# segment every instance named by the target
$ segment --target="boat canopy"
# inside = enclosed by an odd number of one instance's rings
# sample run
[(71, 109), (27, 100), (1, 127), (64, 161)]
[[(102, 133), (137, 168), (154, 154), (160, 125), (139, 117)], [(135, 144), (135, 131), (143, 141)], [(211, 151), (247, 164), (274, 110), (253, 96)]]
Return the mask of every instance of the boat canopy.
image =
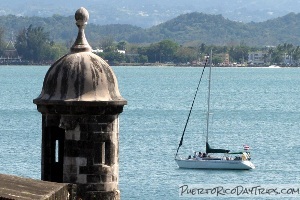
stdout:
[(207, 142), (206, 145), (206, 153), (229, 153), (230, 150), (222, 149), (216, 149), (210, 148), (210, 146)]

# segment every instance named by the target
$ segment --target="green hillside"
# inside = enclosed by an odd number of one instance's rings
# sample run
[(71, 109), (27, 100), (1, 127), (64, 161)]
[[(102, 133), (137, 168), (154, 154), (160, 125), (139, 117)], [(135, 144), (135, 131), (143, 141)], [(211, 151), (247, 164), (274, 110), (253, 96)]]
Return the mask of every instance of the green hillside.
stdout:
[[(93, 47), (98, 46), (101, 40), (105, 40), (108, 36), (116, 41), (126, 41), (130, 43), (151, 43), (158, 42), (165, 39), (169, 39), (180, 44), (187, 44), (200, 43), (220, 45), (230, 45), (243, 43), (252, 46), (276, 45), (286, 43), (291, 43), (295, 45), (300, 45), (300, 14), (291, 13), (285, 16), (259, 23), (242, 23), (229, 20), (220, 15), (212, 15), (195, 12), (179, 16), (162, 24), (145, 29), (135, 26), (122, 24), (102, 25), (89, 24), (86, 29), (86, 33), (88, 40)], [(11, 14), (6, 16), (0, 16), (0, 27), (5, 30), (5, 34), (7, 41), (11, 36), (12, 31), (16, 36), (19, 31), (27, 27), (31, 24), (36, 27), (43, 26), (45, 31), (49, 32), (50, 39), (56, 42), (64, 42), (69, 43), (74, 40), (77, 34), (77, 29), (75, 25), (75, 21), (73, 17), (65, 17), (57, 15), (45, 18), (37, 17), (18, 17)]]
[(231, 21), (219, 15), (210, 15), (196, 12), (183, 15), (159, 25), (142, 31), (137, 34), (132, 35), (129, 39), (129, 42), (155, 42), (164, 39), (171, 39), (181, 44), (188, 43), (194, 41), (198, 41), (202, 43), (220, 45), (227, 45), (243, 43), (252, 46), (279, 45), (277, 44), (290, 43), (296, 45), (300, 45), (300, 14), (291, 13), (285, 16), (259, 23), (244, 23)]
[[(9, 40), (13, 32), (15, 37), (22, 29), (27, 29), (32, 23), (33, 27), (44, 27), (44, 31), (49, 32), (50, 39), (56, 42), (64, 42), (68, 44), (76, 38), (77, 34), (77, 28), (75, 24), (75, 20), (73, 16), (71, 17), (65, 17), (57, 15), (50, 17), (45, 18), (37, 17), (19, 17), (12, 15), (6, 16), (0, 16), (0, 26), (5, 32), (6, 40)], [(101, 25), (96, 25), (91, 23), (86, 26), (86, 35), (90, 44), (97, 47), (101, 40), (105, 39), (107, 37), (113, 37), (114, 40), (118, 41), (125, 40), (131, 35), (138, 31), (144, 30), (142, 28), (135, 26), (123, 24)]]
[(146, 42), (150, 42), (150, 43), (158, 41), (165, 39), (171, 39), (181, 44), (193, 41), (198, 41), (209, 44), (224, 45), (228, 44), (228, 42), (236, 41), (240, 41), (251, 37), (252, 33), (250, 27), (245, 24), (231, 21), (225, 18), (220, 15), (211, 15), (200, 13), (195, 12), (188, 14), (182, 15), (176, 18), (154, 27), (145, 30), (138, 33), (134, 34), (129, 38), (129, 42), (137, 42), (141, 43)]

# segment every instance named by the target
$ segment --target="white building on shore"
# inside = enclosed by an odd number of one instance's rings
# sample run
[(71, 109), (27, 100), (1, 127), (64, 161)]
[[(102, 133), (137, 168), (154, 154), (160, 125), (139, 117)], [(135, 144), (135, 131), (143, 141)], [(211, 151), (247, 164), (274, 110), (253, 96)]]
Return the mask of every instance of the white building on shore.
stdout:
[(249, 52), (248, 55), (248, 63), (256, 65), (259, 64), (264, 64), (265, 62), (265, 55), (267, 54), (261, 51), (257, 51), (255, 52)]

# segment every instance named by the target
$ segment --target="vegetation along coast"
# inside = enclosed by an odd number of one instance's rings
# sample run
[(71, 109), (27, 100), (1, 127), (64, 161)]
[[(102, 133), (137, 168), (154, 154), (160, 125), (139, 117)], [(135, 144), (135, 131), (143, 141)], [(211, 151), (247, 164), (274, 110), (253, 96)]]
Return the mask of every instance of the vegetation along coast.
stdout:
[[(300, 27), (300, 14), (291, 13), (281, 17), (263, 22), (242, 23), (226, 19), (221, 15), (213, 15), (195, 12), (181, 15), (173, 19), (149, 28), (141, 28), (136, 26), (125, 24), (97, 25), (91, 23), (87, 28), (86, 34), (94, 53), (108, 61), (110, 65), (155, 65), (178, 66), (203, 66), (204, 58), (213, 48), (213, 63), (217, 66), (292, 66), (300, 66), (300, 40), (298, 27)], [(4, 65), (11, 64), (34, 65), (49, 65), (57, 59), (68, 52), (75, 39), (75, 28), (67, 25), (73, 23), (73, 17), (67, 17), (56, 15), (49, 17), (23, 17), (12, 15), (0, 16), (0, 64)]]

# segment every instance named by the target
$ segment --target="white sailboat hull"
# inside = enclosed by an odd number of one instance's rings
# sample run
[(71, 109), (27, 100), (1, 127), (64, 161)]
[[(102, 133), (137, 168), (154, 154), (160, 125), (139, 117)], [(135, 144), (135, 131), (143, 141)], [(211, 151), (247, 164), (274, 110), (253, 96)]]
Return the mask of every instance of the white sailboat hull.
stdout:
[(176, 158), (175, 160), (180, 168), (199, 169), (229, 169), (246, 170), (253, 169), (256, 167), (248, 160), (202, 160), (184, 159), (180, 159)]

